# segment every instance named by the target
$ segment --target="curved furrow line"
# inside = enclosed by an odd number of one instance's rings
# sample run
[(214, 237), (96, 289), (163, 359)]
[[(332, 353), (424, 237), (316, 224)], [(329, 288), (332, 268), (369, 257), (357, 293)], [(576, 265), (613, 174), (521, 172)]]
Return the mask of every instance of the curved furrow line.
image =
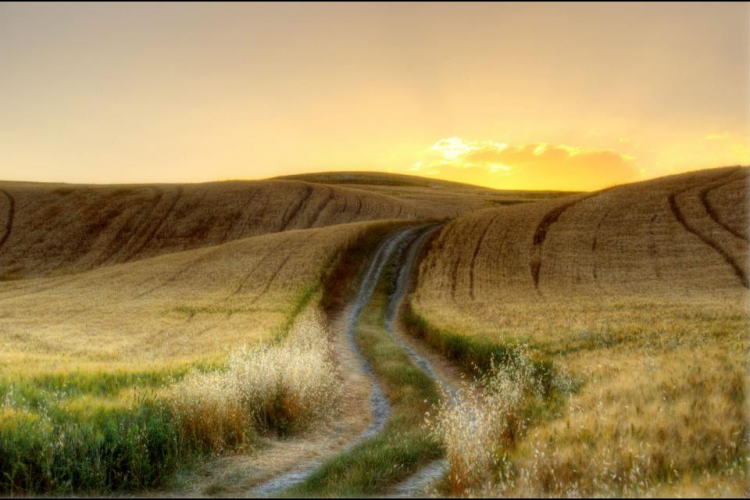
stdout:
[(403, 210), (403, 208), (400, 201), (398, 203), (398, 211), (395, 216), (397, 218), (399, 218), (400, 217)]
[[(479, 252), (489, 231), (489, 230), (500, 217), (502, 213), (492, 218), (482, 231), (481, 234), (473, 251), (469, 266), (469, 270), (470, 286), (469, 290), (471, 299), (475, 301), (475, 270), (476, 260)], [(507, 235), (508, 228), (506, 228), (506, 233)]]
[[(77, 280), (77, 276), (68, 276), (64, 277), (56, 277), (51, 279), (60, 280), (31, 290), (25, 291), (22, 293), (18, 293), (14, 290), (9, 292), (4, 291), (3, 293), (8, 293), (8, 297), (0, 297), (0, 302), (45, 292), (59, 287)], [(33, 281), (31, 280), (23, 280), (26, 281)]]
[(283, 231), (287, 229), (289, 225), (295, 218), (311, 196), (313, 192), (313, 188), (309, 185), (305, 185), (305, 193), (298, 201), (293, 208), (289, 207), (282, 218), (282, 223), (279, 231)]
[(725, 230), (737, 238), (747, 243), (750, 243), (750, 238), (747, 236), (741, 233), (722, 220), (721, 217), (715, 209), (708, 198), (708, 194), (712, 191), (734, 182), (740, 181), (743, 179), (733, 179), (715, 186), (708, 187), (700, 191), (699, 198), (706, 212), (713, 221)]
[(315, 227), (315, 225), (318, 221), (320, 217), (334, 197), (333, 190), (329, 187), (327, 187), (328, 192), (326, 197), (320, 206), (316, 211), (312, 221), (309, 225), (310, 228)]
[(294, 254), (297, 246), (302, 246), (316, 235), (314, 232), (306, 235), (295, 242), (295, 246), (290, 248), (288, 253), (282, 260), (273, 272), (270, 277), (266, 282), (261, 292), (250, 301), (250, 304), (254, 304), (267, 292), (289, 260)]
[(656, 221), (658, 214), (653, 214), (649, 221), (649, 238), (647, 247), (650, 259), (653, 264), (654, 274), (656, 278), (661, 279), (661, 271), (658, 260), (656, 257), (657, 252), (656, 235), (654, 229), (654, 222)]
[(248, 200), (244, 203), (237, 216), (238, 217), (233, 218), (224, 234), (220, 243), (224, 243), (228, 240), (229, 236), (234, 229), (238, 221), (239, 220), (245, 218), (246, 220), (246, 213), (252, 202), (254, 201), (255, 197), (254, 195), (248, 195)]
[(557, 207), (545, 214), (535, 230), (532, 241), (532, 248), (530, 254), (530, 272), (535, 288), (539, 290), (539, 281), (542, 264), (542, 252), (544, 243), (550, 229), (559, 219), (562, 214), (575, 205), (593, 197), (599, 193), (593, 193), (579, 198)]
[(688, 222), (678, 205), (675, 197), (686, 190), (684, 190), (668, 195), (668, 202), (672, 213), (677, 221), (690, 233), (696, 236), (707, 245), (717, 252), (726, 261), (745, 288), (750, 288), (750, 283), (747, 275), (731, 254), (722, 247), (719, 243), (715, 241)]
[(348, 195), (347, 197), (345, 193), (343, 197), (344, 202), (343, 207), (337, 211), (337, 215), (340, 214), (345, 214), (347, 210), (348, 206)]
[[(107, 263), (110, 260), (127, 245), (127, 241), (124, 245), (120, 241), (124, 239), (124, 235), (131, 229), (131, 224), (139, 215), (136, 211), (129, 216), (118, 230), (110, 241), (100, 253), (94, 263), (94, 266), (100, 266)], [(132, 238), (132, 233), (128, 240)], [(138, 231), (133, 231), (134, 233)]]
[(457, 292), (457, 287), (458, 277), (461, 261), (462, 263), (462, 257), (460, 253), (452, 263), (451, 272), (450, 270), (451, 280), (451, 298), (454, 303), (456, 298)]
[(178, 186), (176, 189), (176, 195), (165, 212), (165, 213), (151, 233), (147, 236), (145, 240), (135, 251), (131, 252), (127, 259), (128, 260), (148, 247), (155, 238), (158, 233), (159, 233), (174, 210), (183, 193), (183, 188)]
[[(390, 405), (370, 364), (359, 349), (355, 339), (355, 332), (359, 317), (372, 296), (384, 268), (393, 253), (413, 231), (411, 227), (394, 232), (385, 238), (378, 247), (365, 272), (347, 318), (345, 334), (350, 348), (362, 370), (369, 380), (371, 388), (370, 405), (372, 416), (372, 422), (359, 436), (346, 444), (341, 451), (342, 453), (367, 440), (378, 435), (383, 430), (390, 411)], [(249, 491), (249, 496), (272, 496), (280, 494), (285, 490), (300, 484), (312, 475), (324, 463), (324, 459), (316, 459), (297, 468), (258, 485)]]
[(177, 272), (173, 273), (170, 277), (149, 289), (130, 298), (129, 300), (135, 300), (151, 294), (152, 293), (172, 283), (189, 271), (194, 270), (195, 266), (209, 259), (221, 249), (217, 248), (198, 258), (192, 260), (180, 268)]
[(233, 291), (223, 299), (225, 301), (236, 295), (242, 291), (249, 280), (258, 269), (271, 257), (280, 249), (288, 243), (286, 238), (283, 238), (279, 243), (266, 252), (262, 258), (247, 272)]
[(104, 258), (99, 260), (98, 264), (105, 264), (109, 262), (127, 249), (139, 234), (142, 227), (145, 226), (148, 228), (150, 218), (164, 196), (164, 192), (154, 188), (150, 188), (156, 192), (156, 193), (150, 201), (151, 202), (145, 213), (140, 214), (141, 216), (133, 227), (130, 235), (123, 243), (117, 244), (126, 227), (129, 228), (129, 223), (139, 215), (138, 211), (130, 218), (117, 234), (109, 248), (104, 252), (108, 255)]
[[(452, 263), (451, 272), (450, 270), (451, 278), (451, 297), (454, 302), (456, 298), (459, 278), (459, 273), (463, 259), (463, 254), (459, 253), (456, 258)], [(473, 227), (477, 225), (475, 223)]]
[(7, 191), (3, 189), (0, 189), (0, 193), (1, 191), (7, 199), (9, 203), (9, 208), (7, 214), (5, 228), (3, 235), (0, 239), (0, 248), (4, 245), (8, 239), (11, 233), (13, 226), (15, 218), (15, 198)]

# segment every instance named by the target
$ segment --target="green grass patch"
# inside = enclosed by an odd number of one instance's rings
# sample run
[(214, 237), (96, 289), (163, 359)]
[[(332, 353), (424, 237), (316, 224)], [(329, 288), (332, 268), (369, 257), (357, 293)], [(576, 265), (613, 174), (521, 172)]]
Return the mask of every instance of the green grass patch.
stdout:
[(113, 398), (124, 391), (137, 390), (141, 392), (159, 388), (179, 380), (191, 370), (206, 371), (221, 368), (223, 363), (213, 361), (144, 370), (116, 370), (112, 371), (96, 370), (89, 371), (83, 370), (52, 372), (43, 372), (31, 375), (3, 376), (0, 380), (0, 401), (3, 407), (8, 407), (30, 411), (49, 411), (62, 402), (85, 396), (104, 398)]
[(207, 362), (166, 368), (137, 371), (84, 371), (41, 373), (27, 376), (5, 377), (0, 382), (0, 494), (68, 494), (76, 492), (106, 493), (153, 487), (179, 466), (212, 451), (199, 442), (188, 439), (179, 433), (176, 414), (152, 392), (180, 379), (192, 369), (207, 370), (219, 368), (220, 364)]
[(36, 494), (43, 493), (66, 494), (82, 491), (106, 493), (150, 487), (156, 485), (189, 457), (196, 457), (205, 451), (182, 439), (177, 430), (175, 417), (167, 406), (152, 398), (144, 398), (130, 408), (97, 408), (83, 418), (74, 412), (67, 412), (60, 409), (49, 413), (33, 414), (4, 410), (0, 433), (0, 494)]
[[(473, 336), (463, 335), (433, 326), (414, 311), (409, 303), (404, 309), (403, 321), (409, 333), (425, 342), (448, 359), (456, 363), (467, 374), (475, 375), (483, 373), (490, 369), (492, 363), (501, 364), (513, 363), (517, 361), (519, 354), (519, 347), (514, 343), (505, 344), (497, 341), (492, 341), (480, 336)], [(556, 373), (552, 361), (548, 358), (542, 357), (531, 360), (534, 368), (534, 376), (541, 381), (546, 394), (551, 392)]]

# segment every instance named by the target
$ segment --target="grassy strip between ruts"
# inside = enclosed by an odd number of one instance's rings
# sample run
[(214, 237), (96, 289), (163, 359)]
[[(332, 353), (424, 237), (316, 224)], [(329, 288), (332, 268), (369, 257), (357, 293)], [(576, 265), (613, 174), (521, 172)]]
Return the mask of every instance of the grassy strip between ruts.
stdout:
[(363, 354), (371, 364), (391, 405), (391, 412), (384, 429), (378, 436), (362, 443), (330, 460), (303, 483), (284, 494), (295, 496), (346, 496), (383, 494), (392, 485), (413, 473), (425, 464), (441, 455), (440, 447), (423, 426), (425, 415), (439, 399), (435, 383), (411, 361), (409, 357), (384, 329), (383, 322), (386, 299), (382, 281), (372, 299), (363, 312), (356, 333), (356, 340)]

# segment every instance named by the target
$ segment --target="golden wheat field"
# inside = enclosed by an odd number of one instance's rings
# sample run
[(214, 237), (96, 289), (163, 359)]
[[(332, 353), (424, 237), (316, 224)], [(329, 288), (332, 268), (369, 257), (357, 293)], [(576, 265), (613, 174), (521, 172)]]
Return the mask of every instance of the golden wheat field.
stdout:
[(555, 498), (750, 497), (750, 2), (0, 2), (0, 498)]
[[(6, 429), (10, 440), (19, 424), (39, 425), (59, 411), (89, 418), (101, 411), (131, 411), (139, 405), (137, 393), (182, 394), (172, 405), (185, 415), (197, 414), (189, 404), (210, 380), (225, 380), (227, 376), (211, 376), (213, 369), (235, 371), (235, 366), (251, 366), (260, 354), (242, 358), (240, 351), (284, 337), (302, 311), (317, 308), (324, 286), (345, 254), (397, 224), (398, 219), (428, 220), (470, 209), (458, 192), (450, 206), (324, 184), (295, 181), (268, 181), (175, 186), (88, 186), (11, 183), (3, 184), (2, 280), (0, 284), (0, 372)], [(217, 450), (248, 442), (237, 437), (245, 424), (217, 427), (214, 432), (191, 417), (188, 437), (206, 433), (196, 442)], [(292, 346), (284, 358), (267, 351), (264, 369), (286, 370), (295, 363), (305, 365), (304, 352), (318, 360), (326, 353)], [(32, 486), (3, 483), (10, 491), (67, 490), (50, 477)], [(306, 380), (313, 391), (298, 389), (308, 399), (322, 390), (319, 377), (291, 374), (288, 382), (294, 386)], [(227, 412), (200, 416), (219, 423)], [(14, 469), (13, 481), (35, 481)], [(172, 384), (186, 376), (185, 389), (168, 389)], [(318, 396), (314, 397), (322, 409), (331, 407)], [(297, 420), (304, 413), (297, 409), (292, 420)], [(491, 190), (475, 189), (491, 198)], [(351, 412), (362, 411), (354, 401)], [(257, 385), (246, 377), (245, 386)], [(320, 416), (311, 406), (308, 413)]]
[[(747, 377), (747, 167), (700, 171), (588, 193), (506, 192), (375, 174), (322, 174), (299, 180), (200, 185), (106, 187), (5, 184), (4, 280), (0, 283), (0, 374), (3, 392), (3, 454), (16, 453), (26, 469), (14, 468), (4, 488), (10, 492), (141, 491), (170, 495), (265, 495), (285, 487), (304, 495), (417, 491), (459, 495), (741, 495), (747, 492), (748, 416), (745, 400)], [(379, 444), (365, 441), (357, 454), (347, 449), (378, 418), (367, 402), (375, 390), (340, 331), (367, 262), (388, 234), (409, 234), (424, 221), (434, 221), (422, 239), (405, 236), (402, 246), (417, 257), (402, 333), (437, 364), (437, 375), (454, 381), (459, 400), (445, 395), (422, 429), (436, 444), (427, 446), (415, 436), (401, 441), (406, 449), (367, 467), (367, 489), (350, 476)], [(154, 459), (153, 441), (122, 442), (148, 456), (149, 466), (128, 464), (125, 477), (113, 479), (59, 465), (66, 448), (94, 454), (98, 420), (130, 418), (153, 405), (164, 408), (158, 417), (176, 439)], [(410, 476), (407, 456), (429, 458), (441, 448), (447, 460), (443, 484), (435, 471), (432, 487)], [(35, 440), (66, 431), (75, 441), (34, 453)], [(54, 472), (33, 472), (40, 462), (78, 478), (79, 486), (66, 486)], [(317, 486), (313, 479), (317, 469), (340, 478), (338, 487)], [(163, 460), (171, 480), (147, 480), (154, 461)], [(186, 469), (178, 464), (188, 456), (204, 457)], [(388, 382), (390, 368), (376, 368)]]
[[(282, 350), (242, 351), (284, 335), (301, 311), (313, 312), (340, 276), (338, 269), (358, 244), (401, 225), (453, 215), (423, 246), (408, 313), (427, 329), (427, 348), (459, 365), (478, 360), (445, 349), (445, 335), (515, 350), (527, 361), (486, 373), (479, 382), (464, 387), (465, 405), (441, 408), (442, 420), (429, 424), (436, 439), (445, 443), (453, 494), (554, 495), (744, 494), (747, 486), (747, 414), (744, 397), (747, 380), (747, 169), (738, 167), (703, 171), (581, 194), (495, 192), (456, 185), (418, 185), (412, 178), (334, 176), (337, 184), (321, 184), (331, 173), (306, 181), (122, 188), (6, 184), (4, 245), (8, 272), (0, 285), (0, 323), (6, 423), (46, 418), (53, 407), (89, 417), (106, 409), (133, 410), (133, 390), (156, 391), (177, 412), (176, 428), (204, 448), (236, 452), (231, 460), (207, 462), (210, 480), (190, 475), (171, 488), (189, 494), (248, 492), (278, 471), (291, 469), (323, 442), (334, 451), (343, 445), (327, 437), (336, 419), (349, 422), (343, 435), (351, 435), (369, 420), (359, 417), (368, 391), (363, 380), (342, 374), (356, 369), (341, 346), (327, 351), (317, 333), (311, 345), (294, 334)], [(271, 387), (294, 387), (294, 409), (273, 410)], [(547, 394), (532, 364), (541, 360), (554, 368), (554, 395)], [(296, 429), (293, 447), (263, 437), (267, 428)], [(343, 380), (350, 394), (340, 412), (335, 394)], [(339, 302), (355, 291), (349, 286), (336, 292)], [(330, 194), (330, 200), (307, 206), (320, 193)], [(87, 389), (66, 390), (69, 379)]]
[(504, 452), (512, 466), (503, 472), (506, 476), (482, 484), (495, 494), (526, 495), (747, 495), (748, 415), (745, 396), (748, 379), (748, 282), (747, 195), (748, 169), (736, 167), (685, 174), (530, 205), (485, 210), (453, 219), (434, 240), (422, 263), (412, 306), (415, 314), (437, 329), (485, 341), (525, 346), (531, 357), (548, 360), (573, 379), (578, 388), (545, 418), (531, 424)]

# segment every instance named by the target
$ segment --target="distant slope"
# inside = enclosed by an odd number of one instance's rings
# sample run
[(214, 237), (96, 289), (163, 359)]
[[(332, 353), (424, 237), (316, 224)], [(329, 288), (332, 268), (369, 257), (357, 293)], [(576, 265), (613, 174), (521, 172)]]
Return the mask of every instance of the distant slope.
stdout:
[(0, 279), (46, 276), (54, 273), (86, 270), (105, 265), (132, 261), (178, 251), (211, 246), (242, 238), (283, 231), (378, 219), (443, 217), (454, 213), (442, 207), (370, 192), (303, 182), (278, 180), (274, 181), (208, 183), (204, 184), (96, 186), (0, 182)]
[(279, 179), (299, 180), (309, 182), (350, 187), (356, 189), (392, 196), (438, 207), (452, 215), (487, 207), (514, 204), (564, 196), (572, 193), (553, 191), (533, 191), (499, 190), (468, 184), (424, 177), (380, 172), (355, 172), (327, 172), (295, 175), (279, 177)]
[(480, 192), (491, 192), (495, 190), (474, 185), (420, 176), (399, 174), (383, 172), (361, 171), (332, 171), (280, 176), (276, 179), (297, 180), (312, 182), (330, 184), (361, 185), (371, 185), (430, 188), (453, 189)]

